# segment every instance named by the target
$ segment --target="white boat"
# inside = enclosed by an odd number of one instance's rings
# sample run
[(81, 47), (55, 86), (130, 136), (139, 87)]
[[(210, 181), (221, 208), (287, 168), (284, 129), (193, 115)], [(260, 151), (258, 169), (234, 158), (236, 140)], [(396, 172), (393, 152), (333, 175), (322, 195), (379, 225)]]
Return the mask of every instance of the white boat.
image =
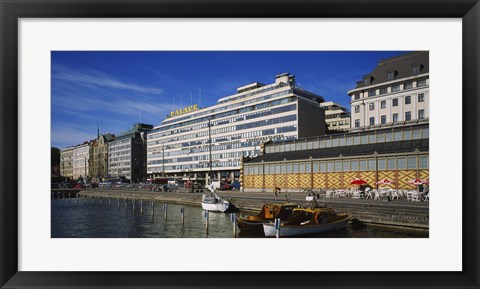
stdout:
[[(304, 235), (319, 233), (344, 228), (350, 219), (349, 215), (342, 213), (336, 213), (330, 208), (297, 208), (292, 211), (292, 213), (288, 219), (280, 223), (280, 237)], [(264, 233), (266, 237), (271, 237), (276, 236), (277, 230), (274, 223), (270, 222), (263, 224)]]
[(225, 212), (229, 209), (230, 205), (230, 202), (221, 198), (221, 197), (214, 193), (209, 193), (211, 194), (203, 194), (202, 197), (202, 209), (204, 210), (216, 212)]

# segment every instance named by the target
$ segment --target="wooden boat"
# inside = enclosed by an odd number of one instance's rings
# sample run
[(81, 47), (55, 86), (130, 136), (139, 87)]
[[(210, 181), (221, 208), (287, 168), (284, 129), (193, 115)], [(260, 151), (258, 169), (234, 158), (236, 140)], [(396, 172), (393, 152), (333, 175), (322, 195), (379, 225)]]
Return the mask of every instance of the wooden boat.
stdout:
[[(334, 230), (337, 230), (345, 227), (350, 218), (349, 214), (341, 213), (336, 213), (332, 208), (295, 208), (288, 218), (280, 223), (280, 236), (294, 236), (312, 234)], [(263, 226), (265, 236), (270, 237), (276, 235), (276, 229), (273, 222), (264, 223)]]
[(293, 209), (300, 207), (296, 204), (292, 203), (271, 203), (269, 204), (264, 204), (259, 214), (251, 216), (242, 216), (238, 217), (237, 222), (238, 228), (242, 231), (254, 231), (263, 232), (263, 228), (262, 224), (266, 222), (272, 221), (276, 218), (283, 220), (287, 219), (290, 215)]

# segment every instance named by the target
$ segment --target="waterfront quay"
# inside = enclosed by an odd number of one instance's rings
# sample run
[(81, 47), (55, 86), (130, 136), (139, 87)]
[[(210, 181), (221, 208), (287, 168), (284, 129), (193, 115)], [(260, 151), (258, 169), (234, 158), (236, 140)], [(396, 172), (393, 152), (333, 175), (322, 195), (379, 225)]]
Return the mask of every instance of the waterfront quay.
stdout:
[[(429, 225), (429, 202), (413, 202), (402, 199), (387, 201), (364, 199), (338, 198), (325, 198), (324, 194), (320, 193), (317, 199), (317, 204), (335, 209), (335, 211), (348, 213), (353, 218), (355, 218), (368, 225), (378, 225), (395, 227), (399, 229), (428, 231)], [(134, 200), (138, 201), (168, 203), (183, 205), (197, 206), (200, 207), (201, 203), (202, 194), (197, 191), (197, 193), (190, 193), (183, 189), (167, 192), (155, 192), (139, 190), (111, 189), (85, 189), (78, 192), (78, 197), (83, 198), (90, 198), (114, 201)], [(262, 207), (265, 203), (279, 202), (279, 203), (288, 201), (297, 203), (302, 206), (311, 206), (311, 202), (307, 202), (305, 193), (279, 193), (275, 201), (273, 193), (267, 192), (218, 191), (217, 193), (224, 198), (229, 200), (240, 210), (240, 214), (253, 214), (260, 211)], [(61, 198), (63, 196), (61, 192), (56, 194), (56, 197)], [(77, 193), (69, 195), (76, 198)]]

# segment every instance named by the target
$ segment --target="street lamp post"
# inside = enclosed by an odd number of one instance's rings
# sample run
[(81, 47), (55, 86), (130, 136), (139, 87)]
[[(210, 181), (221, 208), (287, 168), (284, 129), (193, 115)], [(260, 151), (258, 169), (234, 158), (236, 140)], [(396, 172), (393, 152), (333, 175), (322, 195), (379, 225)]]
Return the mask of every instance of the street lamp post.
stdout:
[(208, 122), (209, 134), (209, 179), (211, 179), (212, 175), (212, 154), (211, 145), (212, 141), (211, 140), (211, 122), (209, 118)]
[(164, 144), (162, 144), (162, 177), (165, 177), (165, 169), (164, 162), (165, 164), (164, 157)]

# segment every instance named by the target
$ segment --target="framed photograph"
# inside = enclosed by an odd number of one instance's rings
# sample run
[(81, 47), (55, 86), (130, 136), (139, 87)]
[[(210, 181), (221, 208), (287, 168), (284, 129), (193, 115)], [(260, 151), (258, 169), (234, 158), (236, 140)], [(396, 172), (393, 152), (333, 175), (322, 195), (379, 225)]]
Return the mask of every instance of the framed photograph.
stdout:
[[(252, 3), (229, 1), (100, 1), (0, 1), (1, 23), (1, 45), (0, 211), (0, 288), (208, 288), (212, 287), (361, 288), (479, 288), (478, 150), (479, 48), (480, 7), (478, 1), (325, 1), (259, 1)], [(351, 194), (352, 204), (366, 198), (365, 179), (392, 191), (372, 203), (403, 197), (424, 201), (407, 205), (426, 212), (426, 219), (408, 222), (427, 226), (426, 233), (406, 237), (399, 232), (357, 238), (349, 233), (318, 238), (235, 238), (212, 234), (208, 238), (191, 235), (170, 238), (134, 233), (135, 218), (121, 219), (124, 214), (111, 215), (117, 226), (98, 228), (86, 234), (76, 229), (103, 216), (96, 211), (82, 211), (77, 224), (59, 214), (61, 193), (47, 188), (53, 184), (50, 147), (75, 145), (69, 153), (90, 145), (74, 138), (110, 113), (129, 109), (135, 117), (138, 105), (138, 125), (149, 116), (140, 109), (151, 100), (140, 95), (170, 93), (175, 86), (184, 85), (166, 76), (175, 70), (184, 75), (197, 74), (192, 80), (217, 79), (216, 86), (228, 82), (228, 89), (237, 91), (230, 95), (221, 90), (217, 105), (269, 87), (269, 77), (275, 76), (275, 89), (290, 87), (297, 98), (315, 100), (324, 97), (310, 93), (309, 87), (333, 87), (344, 92), (345, 104), (355, 114), (362, 104), (371, 111), (386, 109), (393, 112), (393, 123), (427, 119), (420, 129), (397, 132), (396, 124), (389, 128), (390, 116), (364, 112), (365, 118), (351, 120), (350, 128), (364, 126), (389, 131), (381, 136), (359, 133), (352, 143), (375, 143), (385, 137), (403, 146), (427, 138), (426, 151), (420, 144), (412, 158), (389, 155), (380, 160), (378, 147), (370, 159), (328, 162), (311, 156), (296, 162), (283, 158), (277, 161), (255, 154), (257, 149), (263, 154), (335, 147), (350, 141), (347, 136), (289, 145), (289, 138), (301, 138), (286, 129), (281, 131), (282, 147), (255, 142), (262, 134), (251, 133), (241, 139), (253, 147), (251, 158), (242, 157), (242, 173), (206, 175), (204, 180), (186, 169), (182, 178), (169, 180), (164, 173), (173, 167), (165, 165), (165, 145), (144, 149), (152, 165), (144, 174), (110, 178), (114, 171), (87, 173), (87, 165), (94, 170), (99, 163), (80, 155), (75, 184), (63, 182), (55, 186), (118, 186), (130, 190), (124, 179), (136, 184), (135, 189), (170, 190), (193, 183), (201, 188), (201, 180), (224, 189), (226, 184), (237, 185), (252, 195), (260, 187), (274, 198), (305, 193), (288, 189), (303, 186), (301, 174), (310, 173), (312, 186), (335, 188), (329, 194)], [(393, 82), (403, 71), (385, 68), (391, 60), (410, 58), (407, 69), (414, 74), (397, 88), (412, 94), (401, 99), (401, 105), (419, 105), (413, 111), (396, 113), (393, 102), (367, 103), (369, 98), (398, 91)], [(191, 94), (173, 98), (173, 104), (148, 111), (166, 124), (202, 109)], [(162, 209), (144, 201), (83, 194), (81, 201), (103, 202), (137, 212), (160, 213)], [(296, 77), (281, 70), (274, 76), (256, 66), (264, 64), (268, 58), (275, 69), (310, 68), (326, 62), (333, 64)], [(96, 154), (107, 143), (121, 147), (127, 134), (121, 133), (117, 143), (100, 133), (100, 126), (94, 128)], [(219, 80), (236, 66), (245, 70), (255, 70), (259, 80), (237, 75)], [(103, 74), (101, 67), (132, 74), (136, 81), (130, 82)], [(76, 133), (56, 128), (59, 119), (78, 119)], [(376, 70), (354, 71), (369, 54), (376, 56)], [(198, 137), (210, 137), (210, 126), (224, 124), (207, 119), (208, 126), (197, 127)], [(272, 224), (271, 237), (288, 228), (279, 220)], [(150, 85), (146, 79), (159, 79), (170, 84), (172, 89)], [(384, 86), (373, 92), (366, 89), (380, 81), (377, 70), (384, 74)], [(142, 129), (156, 130), (156, 124), (139, 126), (129, 139), (133, 142)], [(279, 172), (299, 175), (294, 184), (275, 175)], [(341, 73), (358, 79), (347, 87), (338, 80)], [(201, 147), (190, 147), (186, 155), (209, 152)], [(142, 222), (144, 232), (156, 230), (157, 224)], [(104, 102), (92, 94), (92, 89), (110, 96)], [(418, 193), (407, 196), (401, 189), (416, 186)], [(201, 227), (209, 215), (204, 213), (192, 227)], [(348, 185), (359, 185), (358, 189), (347, 192), (337, 189)], [(58, 141), (57, 134), (69, 135), (72, 143)], [(212, 195), (212, 200), (201, 201), (217, 208), (219, 200)], [(313, 191), (306, 195), (306, 201), (317, 201)], [(288, 106), (283, 106), (271, 113), (285, 113)], [(363, 173), (367, 167), (375, 168), (376, 173)], [(256, 82), (246, 85), (240, 82), (247, 78)], [(65, 177), (66, 167), (55, 168)], [(315, 220), (329, 220), (325, 215), (318, 215)], [(149, 141), (162, 142), (162, 134)], [(212, 90), (202, 89), (202, 98)], [(203, 167), (212, 166), (204, 157)], [(362, 200), (365, 210), (372, 204)], [(115, 89), (127, 91), (122, 97)], [(408, 174), (408, 169), (416, 170), (416, 174)]]

